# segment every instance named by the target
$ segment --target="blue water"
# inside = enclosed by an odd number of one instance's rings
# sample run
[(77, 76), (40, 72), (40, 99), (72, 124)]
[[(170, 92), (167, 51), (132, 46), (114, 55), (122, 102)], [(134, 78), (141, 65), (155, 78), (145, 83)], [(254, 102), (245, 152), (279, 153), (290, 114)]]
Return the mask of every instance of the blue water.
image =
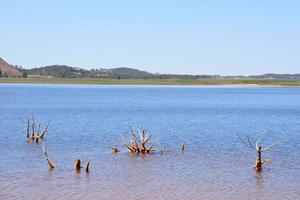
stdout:
[[(300, 199), (300, 87), (221, 86), (128, 86), (94, 85), (0, 84), (0, 199)], [(129, 125), (144, 128), (158, 140), (157, 149), (161, 147), (169, 150), (163, 154), (155, 153), (151, 155), (131, 155), (122, 145), (120, 134), (126, 135)], [(43, 125), (51, 119), (49, 130), (43, 141), (47, 147), (49, 156), (56, 167), (50, 172), (42, 152), (42, 143), (26, 143), (24, 130), (27, 121), (32, 116)], [(267, 153), (263, 154), (263, 158), (271, 158), (271, 162), (264, 165), (263, 172), (258, 174), (253, 171), (255, 160), (255, 152), (241, 143), (236, 135), (243, 137), (249, 135), (253, 140), (262, 135), (262, 145), (266, 146), (280, 139), (280, 144)], [(76, 173), (73, 169), (74, 159), (80, 157), (83, 162), (91, 158), (90, 173)], [(109, 144), (120, 146), (121, 152), (117, 154), (111, 153)], [(184, 142), (186, 146), (184, 153), (179, 151), (179, 145)]]

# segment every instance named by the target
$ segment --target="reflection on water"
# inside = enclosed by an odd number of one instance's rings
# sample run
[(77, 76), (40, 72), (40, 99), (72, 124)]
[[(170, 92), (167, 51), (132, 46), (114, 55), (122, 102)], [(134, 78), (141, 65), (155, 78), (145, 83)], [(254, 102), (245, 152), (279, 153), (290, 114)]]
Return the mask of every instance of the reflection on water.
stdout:
[[(193, 87), (127, 86), (53, 85), (29, 85), (1, 84), (0, 89), (0, 184), (0, 199), (231, 199), (299, 199), (300, 193), (300, 142), (300, 87)], [(160, 145), (170, 150), (161, 155), (158, 152), (152, 155), (135, 155), (128, 153), (124, 147), (119, 154), (113, 154), (108, 147), (111, 144), (121, 144), (117, 137), (132, 124), (140, 125), (147, 128), (150, 133), (159, 138)], [(253, 169), (256, 154), (240, 143), (236, 135), (237, 130), (242, 137), (249, 133), (255, 139), (265, 130), (263, 144), (269, 144), (283, 135), (285, 141), (263, 157), (272, 158), (272, 162), (265, 164), (262, 173), (256, 173)], [(51, 119), (49, 131), (44, 140), (50, 158), (57, 168), (49, 170), (41, 148), (42, 144), (24, 143), (25, 135), (21, 132), (25, 124), (19, 120), (20, 116), (23, 121), (32, 114), (43, 124)], [(90, 173), (77, 172), (73, 169), (75, 157), (79, 157), (84, 161), (91, 158)], [(185, 141), (185, 151), (181, 152), (178, 146)]]
[(263, 176), (262, 172), (256, 172), (254, 173), (255, 181), (255, 194), (261, 194), (263, 191), (263, 185), (264, 183)]

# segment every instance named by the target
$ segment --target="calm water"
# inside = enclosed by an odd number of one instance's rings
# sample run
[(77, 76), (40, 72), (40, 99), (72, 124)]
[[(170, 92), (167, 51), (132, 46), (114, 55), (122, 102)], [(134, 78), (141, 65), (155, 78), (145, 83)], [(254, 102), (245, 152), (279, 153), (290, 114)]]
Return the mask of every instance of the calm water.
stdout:
[[(300, 199), (300, 87), (261, 87), (207, 86), (203, 87), (171, 86), (107, 86), (85, 85), (42, 85), (0, 84), (0, 199), (149, 199), (293, 199)], [(118, 135), (128, 129), (129, 125), (137, 125), (146, 128), (154, 137), (159, 139), (161, 146), (174, 150), (162, 155), (158, 154), (139, 156), (128, 153), (124, 147), (120, 154), (111, 154), (108, 144), (122, 145)], [(265, 165), (262, 173), (257, 174), (252, 170), (255, 160), (255, 153), (241, 144), (236, 135), (244, 136), (250, 134), (253, 139), (264, 133), (263, 144), (270, 144), (282, 136), (283, 142), (270, 152), (262, 155), (266, 158), (271, 158), (272, 162)], [(25, 120), (32, 115), (44, 125), (51, 118), (49, 131), (44, 139), (50, 158), (57, 167), (51, 172), (42, 154), (41, 144), (26, 143), (22, 131), (26, 124)], [(80, 157), (84, 163), (87, 159), (91, 159), (90, 173), (77, 173), (72, 169), (75, 157)], [(178, 147), (184, 140), (187, 150), (182, 154)]]

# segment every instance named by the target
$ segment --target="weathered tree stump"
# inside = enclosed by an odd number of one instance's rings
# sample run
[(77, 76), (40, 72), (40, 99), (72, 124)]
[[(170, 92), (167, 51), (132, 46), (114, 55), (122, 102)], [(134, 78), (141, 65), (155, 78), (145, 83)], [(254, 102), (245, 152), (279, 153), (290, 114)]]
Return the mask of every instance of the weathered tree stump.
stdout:
[(75, 159), (74, 169), (78, 171), (81, 169), (81, 163), (80, 159)]
[(184, 151), (185, 147), (185, 144), (183, 142), (180, 146), (181, 151)]
[(90, 160), (88, 159), (85, 166), (85, 170), (88, 174), (89, 172)]

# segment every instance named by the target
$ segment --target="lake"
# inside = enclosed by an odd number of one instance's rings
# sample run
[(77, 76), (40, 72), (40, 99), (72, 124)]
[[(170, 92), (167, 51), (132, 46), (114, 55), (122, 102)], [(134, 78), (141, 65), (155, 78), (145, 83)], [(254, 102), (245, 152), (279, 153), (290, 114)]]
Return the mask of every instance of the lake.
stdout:
[[(8, 84), (0, 84), (0, 199), (149, 199), (185, 199), (189, 200), (204, 199), (300, 199), (300, 87), (223, 86), (146, 86), (102, 85)], [(143, 155), (130, 154), (122, 144), (120, 134), (126, 135), (129, 126), (137, 126), (145, 129), (159, 141), (155, 148), (163, 147), (170, 150), (161, 155), (158, 153)], [(49, 156), (57, 168), (50, 170), (44, 157), (41, 143), (25, 142), (25, 134), (26, 120), (32, 116), (44, 126), (50, 118), (49, 131), (43, 140), (47, 148)], [(248, 134), (254, 141), (261, 135), (263, 147), (280, 139), (281, 143), (269, 152), (262, 154), (263, 158), (271, 158), (271, 162), (264, 165), (262, 173), (256, 173), (253, 169), (256, 156), (255, 151), (242, 144), (237, 135), (245, 138)], [(80, 174), (73, 170), (74, 160), (78, 157), (85, 163), (87, 159), (91, 159), (89, 175), (82, 170)], [(109, 147), (110, 144), (116, 145), (121, 149), (120, 153), (114, 154)], [(181, 152), (178, 145), (185, 142), (185, 151)]]

